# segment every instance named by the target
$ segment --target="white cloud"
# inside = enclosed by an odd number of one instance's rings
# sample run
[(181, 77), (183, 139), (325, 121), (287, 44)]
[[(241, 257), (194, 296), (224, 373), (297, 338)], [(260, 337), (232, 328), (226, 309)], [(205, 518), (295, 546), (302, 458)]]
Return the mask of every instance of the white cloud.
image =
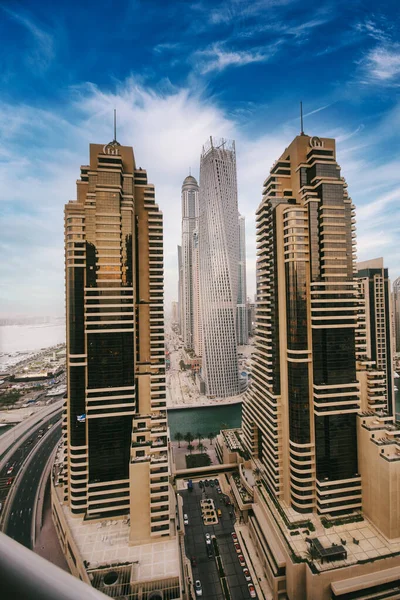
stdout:
[(265, 48), (254, 48), (250, 50), (230, 50), (226, 49), (224, 44), (219, 42), (214, 44), (207, 49), (195, 52), (192, 58), (198, 69), (202, 75), (215, 71), (222, 71), (227, 68), (232, 66), (239, 67), (253, 63), (266, 62), (274, 55), (278, 48), (278, 43)]
[(370, 50), (362, 64), (367, 77), (366, 82), (383, 84), (388, 85), (399, 84), (400, 68), (400, 44), (392, 44), (390, 45), (382, 45)]
[[(210, 99), (206, 99), (185, 89), (148, 90), (132, 79), (119, 85), (115, 93), (106, 93), (89, 83), (75, 91), (68, 107), (69, 122), (62, 115), (25, 106), (11, 107), (0, 104), (0, 124), (4, 124), (7, 144), (3, 145), (0, 166), (0, 228), (1, 232), (0, 291), (0, 312), (62, 314), (64, 302), (63, 223), (63, 206), (69, 200), (75, 198), (75, 184), (81, 164), (88, 164), (88, 143), (105, 143), (112, 139), (112, 108), (117, 107), (118, 123), (117, 137), (121, 144), (133, 146), (137, 165), (147, 169), (149, 180), (156, 185), (156, 200), (164, 214), (165, 244), (165, 293), (167, 304), (177, 297), (177, 245), (180, 241), (181, 221), (180, 188), (190, 166), (196, 178), (202, 146), (209, 135), (236, 139), (239, 197), (239, 210), (247, 219), (248, 295), (253, 296), (255, 289), (255, 211), (261, 200), (262, 184), (273, 164), (298, 131), (297, 124), (283, 123), (281, 128), (260, 137), (248, 133)], [(398, 218), (397, 210), (400, 187), (400, 170), (395, 160), (371, 167), (369, 158), (381, 130), (387, 131), (384, 118), (370, 137), (360, 130), (351, 133), (362, 138), (355, 152), (353, 141), (346, 143), (352, 134), (341, 130), (333, 133), (342, 136), (338, 161), (343, 157), (343, 174), (348, 180), (350, 193), (358, 205), (359, 232), (363, 259), (370, 257), (380, 239), (393, 270), (398, 274), (395, 229)]]
[(55, 54), (53, 37), (43, 29), (31, 18), (26, 14), (16, 12), (3, 6), (2, 8), (7, 15), (21, 25), (31, 36), (33, 44), (27, 55), (27, 59), (33, 69), (37, 69), (44, 72), (49, 66)]

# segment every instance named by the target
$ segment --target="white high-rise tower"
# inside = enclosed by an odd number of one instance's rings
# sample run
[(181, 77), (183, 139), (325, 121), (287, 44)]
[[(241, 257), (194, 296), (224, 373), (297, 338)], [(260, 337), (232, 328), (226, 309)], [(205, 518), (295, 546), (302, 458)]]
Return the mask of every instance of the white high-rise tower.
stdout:
[(217, 142), (210, 137), (210, 141), (203, 147), (200, 166), (199, 233), (200, 299), (203, 343), (202, 364), (202, 373), (208, 396), (226, 397), (239, 394), (238, 362), (237, 358), (236, 311), (238, 292), (238, 268), (239, 246), (237, 190), (235, 145), (233, 141), (222, 140)]
[(182, 296), (181, 300), (182, 304), (181, 312), (182, 318), (182, 329), (181, 334), (186, 348), (194, 349), (194, 295), (197, 282), (194, 281), (193, 264), (193, 234), (198, 225), (198, 205), (199, 187), (197, 181), (193, 176), (189, 175), (185, 179), (182, 186), (182, 244), (181, 248), (182, 270), (182, 286), (181, 290)]
[(237, 310), (237, 339), (238, 345), (244, 345), (248, 343), (248, 321), (247, 298), (246, 275), (246, 257), (245, 234), (245, 217), (240, 215), (238, 224), (239, 230), (239, 251), (238, 274), (238, 287)]

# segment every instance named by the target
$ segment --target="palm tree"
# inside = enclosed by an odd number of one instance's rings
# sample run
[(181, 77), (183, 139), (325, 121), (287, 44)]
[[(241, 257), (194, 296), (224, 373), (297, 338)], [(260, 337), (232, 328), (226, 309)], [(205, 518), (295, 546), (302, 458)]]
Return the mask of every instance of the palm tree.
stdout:
[(191, 432), (187, 432), (184, 438), (184, 439), (188, 444), (188, 448), (189, 450), (189, 445), (191, 445), (191, 443), (194, 439), (194, 437)]
[(260, 479), (260, 478), (262, 474), (262, 470), (257, 466), (253, 469), (253, 475), (255, 476), (256, 480)]
[(211, 431), (208, 435), (208, 438), (210, 441), (211, 446), (212, 444), (213, 439), (217, 436), (212, 432)]
[(182, 433), (178, 432), (177, 432), (174, 437), (175, 440), (178, 441), (178, 448), (180, 448), (180, 443), (183, 438), (183, 437)]
[(194, 447), (189, 441), (187, 448), (189, 450), (190, 454), (191, 454), (194, 448)]
[(202, 439), (203, 439), (203, 435), (202, 434), (198, 432), (196, 435), (196, 437), (199, 441), (200, 444)]
[(197, 446), (198, 451), (201, 453), (203, 453), (206, 449), (206, 448), (202, 442), (200, 441), (198, 445)]

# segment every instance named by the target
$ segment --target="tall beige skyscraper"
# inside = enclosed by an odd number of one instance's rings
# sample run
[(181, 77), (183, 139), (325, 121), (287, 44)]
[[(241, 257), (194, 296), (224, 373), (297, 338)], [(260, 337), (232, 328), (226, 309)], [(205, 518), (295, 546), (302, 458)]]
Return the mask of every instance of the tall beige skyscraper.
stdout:
[[(238, 504), (252, 507), (248, 514), (249, 532), (275, 600), (317, 600), (398, 597), (400, 564), (398, 540), (400, 536), (400, 449), (399, 426), (394, 421), (392, 399), (386, 377), (391, 344), (387, 273), (380, 259), (355, 266), (355, 211), (336, 157), (335, 139), (308, 137), (302, 133), (294, 139), (274, 164), (264, 183), (263, 198), (257, 210), (257, 294), (255, 350), (253, 357), (252, 382), (243, 404), (243, 441), (252, 460), (252, 465), (240, 465), (240, 486), (235, 494)], [(251, 501), (243, 500), (242, 489), (250, 493), (251, 472), (254, 476)]]
[(154, 186), (148, 183), (146, 171), (136, 168), (132, 147), (122, 146), (115, 140), (108, 145), (90, 144), (90, 165), (81, 167), (81, 176), (77, 183), (77, 200), (69, 202), (65, 208), (65, 231), (68, 389), (64, 426), (65, 454), (64, 499), (73, 515), (80, 516), (87, 521), (125, 516), (130, 519), (130, 543), (137, 544), (170, 535), (165, 368), (163, 309), (163, 226), (162, 215), (155, 201)]

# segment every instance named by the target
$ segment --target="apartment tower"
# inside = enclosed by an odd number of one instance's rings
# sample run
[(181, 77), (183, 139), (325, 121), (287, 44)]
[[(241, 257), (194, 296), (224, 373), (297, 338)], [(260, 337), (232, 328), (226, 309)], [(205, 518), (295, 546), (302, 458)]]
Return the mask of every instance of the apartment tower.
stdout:
[(189, 175), (185, 179), (182, 186), (181, 198), (182, 202), (182, 243), (181, 247), (182, 263), (182, 326), (183, 328), (181, 333), (185, 348), (194, 350), (194, 335), (195, 319), (194, 311), (195, 293), (199, 283), (194, 279), (196, 275), (193, 269), (193, 257), (194, 233), (198, 227), (198, 207), (199, 187), (196, 180), (193, 176)]
[(239, 394), (239, 384), (237, 350), (236, 321), (238, 290), (238, 261), (239, 249), (237, 189), (235, 144), (226, 140), (215, 141), (212, 137), (203, 148), (200, 165), (199, 234), (200, 297), (203, 351), (202, 356), (202, 374), (208, 396), (227, 397)]
[(393, 282), (392, 301), (394, 320), (395, 346), (395, 352), (398, 353), (400, 352), (400, 276)]
[(248, 343), (248, 321), (247, 298), (246, 273), (246, 253), (245, 230), (245, 217), (240, 215), (239, 216), (238, 226), (239, 228), (239, 252), (238, 275), (238, 289), (237, 312), (237, 339), (238, 345), (244, 345)]
[(362, 349), (366, 358), (374, 363), (374, 375), (369, 374), (369, 389), (375, 391), (375, 399), (380, 401), (374, 408), (383, 409), (390, 415), (395, 415), (393, 369), (393, 339), (392, 330), (390, 282), (388, 275), (388, 269), (384, 267), (383, 257), (357, 263), (356, 275), (359, 286), (359, 290), (363, 308), (361, 312), (363, 327), (362, 335), (363, 345)]
[(253, 457), (260, 461), (269, 488), (277, 500), (284, 501), (298, 512), (316, 511), (320, 514), (342, 514), (361, 507), (361, 484), (358, 470), (356, 416), (360, 408), (360, 394), (356, 374), (355, 330), (357, 325), (358, 287), (354, 274), (354, 209), (336, 159), (335, 140), (298, 135), (274, 165), (264, 183), (263, 198), (256, 214), (257, 226), (257, 283), (256, 350), (253, 362), (253, 381), (244, 403), (243, 427), (247, 446)]
[(130, 544), (140, 544), (170, 533), (167, 435), (163, 309), (163, 226), (162, 215), (155, 201), (154, 186), (148, 183), (146, 171), (136, 168), (132, 147), (122, 146), (115, 140), (108, 145), (90, 144), (90, 165), (81, 167), (81, 176), (77, 183), (77, 200), (69, 202), (65, 208), (65, 230), (68, 390), (64, 426), (66, 460), (65, 501), (73, 514), (88, 520), (113, 518), (130, 514)]

